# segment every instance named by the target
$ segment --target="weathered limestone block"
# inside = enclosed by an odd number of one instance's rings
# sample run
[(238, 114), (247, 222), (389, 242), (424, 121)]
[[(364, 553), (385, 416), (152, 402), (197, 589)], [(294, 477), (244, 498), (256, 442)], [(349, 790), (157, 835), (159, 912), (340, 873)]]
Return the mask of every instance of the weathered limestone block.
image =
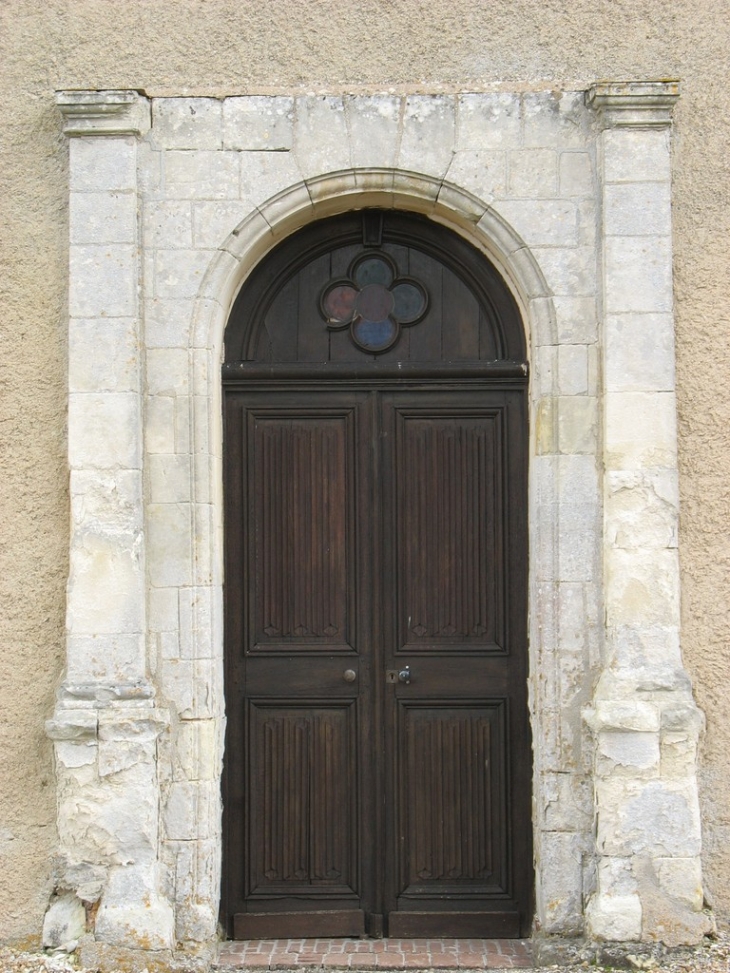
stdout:
[(564, 772), (562, 773), (544, 773), (542, 777), (542, 786), (541, 791), (544, 802), (542, 813), (545, 828), (550, 831), (561, 832), (579, 831), (587, 833), (591, 830), (593, 822), (593, 785), (591, 779), (581, 774)]
[(458, 150), (487, 150), (519, 145), (521, 138), (521, 105), (519, 95), (504, 92), (484, 95), (466, 93), (458, 96)]
[(633, 237), (646, 236), (665, 236), (671, 233), (671, 188), (668, 179), (658, 182), (647, 182), (635, 181), (624, 183), (606, 183), (604, 195), (604, 217), (606, 234)]
[(398, 147), (402, 102), (402, 97), (386, 94), (378, 94), (370, 96), (345, 96), (345, 107), (347, 116), (352, 167), (359, 168), (374, 166), (385, 168), (395, 166)]
[(525, 146), (554, 146), (562, 148), (581, 148), (585, 145), (589, 127), (589, 123), (584, 107), (584, 100), (582, 92), (569, 91), (551, 92), (526, 93), (522, 97), (523, 139)]
[(191, 489), (191, 460), (189, 455), (177, 453), (175, 454), (153, 454), (148, 457), (149, 484), (150, 498), (153, 503), (184, 503), (190, 501)]
[(184, 720), (179, 723), (173, 758), (173, 776), (176, 781), (203, 781), (216, 782), (220, 774), (222, 759), (222, 732), (216, 720)]
[[(189, 339), (187, 328), (193, 312), (193, 301), (185, 299), (169, 299), (153, 298), (145, 302), (145, 344), (150, 349), (183, 349), (188, 347)], [(149, 451), (169, 451), (152, 449)]]
[(668, 868), (665, 860), (637, 860), (634, 865), (634, 871), (637, 876), (642, 904), (642, 938), (651, 941), (659, 941), (670, 947), (695, 944), (714, 930), (713, 918), (700, 910), (703, 903), (699, 857), (686, 860), (674, 858)]
[(701, 845), (699, 813), (695, 788), (690, 781), (652, 779), (646, 780), (612, 777), (596, 779), (597, 802), (602, 811), (598, 820), (597, 843), (599, 852), (611, 856), (647, 855), (653, 857), (698, 857)]
[(605, 559), (608, 584), (606, 595), (606, 617), (608, 625), (634, 625), (643, 626), (679, 624), (679, 585), (678, 554), (676, 548), (628, 550), (612, 548)]
[(586, 920), (590, 934), (597, 939), (623, 942), (640, 940), (642, 932), (642, 905), (638, 895), (619, 895), (597, 894), (591, 898), (586, 909)]
[(403, 112), (402, 131), (398, 155), (398, 165), (403, 169), (430, 174), (442, 178), (448, 169), (453, 157), (456, 119), (456, 98), (449, 95), (411, 95), (406, 98)]
[(106, 532), (78, 531), (72, 551), (70, 582), (76, 596), (67, 613), (67, 627), (70, 635), (128, 634), (142, 632), (144, 621), (141, 605), (144, 591), (144, 581), (141, 560), (141, 539), (139, 531), (112, 533)]
[(136, 161), (136, 140), (132, 138), (116, 138), (112, 140), (93, 138), (73, 138), (69, 144), (70, 164), (69, 176), (71, 192), (135, 192), (137, 184)]
[(625, 128), (620, 131), (609, 129), (603, 133), (604, 157), (604, 169), (606, 183), (637, 182), (648, 181), (652, 182), (661, 181), (669, 182), (671, 175), (670, 135), (667, 127), (652, 130), (645, 128), (635, 131)]
[(220, 830), (220, 788), (217, 781), (203, 780), (183, 780), (174, 782), (166, 787), (166, 793), (163, 797), (163, 820), (166, 837), (170, 840), (184, 840), (207, 839), (215, 836)]
[(662, 625), (610, 624), (607, 629), (613, 659), (617, 673), (623, 671), (628, 674), (625, 678), (633, 687), (643, 689), (675, 689), (682, 672), (679, 633), (678, 625)]
[(666, 314), (628, 312), (619, 314), (607, 314), (604, 319), (605, 340), (606, 344), (605, 381), (607, 390), (611, 392), (654, 391), (672, 391), (675, 386), (675, 364), (673, 324), (671, 315)]
[(507, 195), (507, 153), (501, 149), (461, 148), (454, 155), (446, 176), (449, 182), (473, 193), (489, 204), (496, 199), (504, 199)]
[(579, 935), (583, 927), (582, 903), (583, 889), (583, 858), (589, 846), (588, 836), (570, 831), (562, 832), (545, 831), (541, 835), (537, 853), (541, 866), (537, 895), (542, 915), (541, 925), (544, 932), (571, 935)]
[(98, 318), (92, 319), (72, 318), (69, 322), (69, 391), (75, 393), (136, 392), (138, 387), (139, 349), (137, 321), (132, 318)]
[[(192, 206), (192, 244), (197, 248), (217, 248), (223, 245), (227, 238), (252, 211), (255, 205), (252, 201), (256, 197), (260, 203), (262, 199), (252, 176), (253, 166), (242, 160), (241, 189), (243, 199), (239, 200), (193, 201)], [(178, 327), (186, 325), (191, 317), (189, 312), (183, 319), (178, 321)], [(274, 152), (273, 157), (278, 158), (286, 154)], [(255, 168), (258, 174), (264, 166), (258, 164)], [(289, 169), (290, 174), (294, 175), (294, 171)], [(256, 152), (257, 156), (264, 154)]]
[(190, 841), (166, 841), (162, 849), (171, 883), (170, 893), (175, 897), (176, 931), (178, 940), (182, 942), (205, 942), (215, 935), (218, 918), (215, 906), (220, 884), (220, 842), (215, 839)]
[(558, 451), (570, 455), (585, 453), (595, 453), (596, 449), (598, 424), (598, 400), (593, 396), (573, 394), (559, 397), (557, 401), (558, 421)]
[(553, 302), (555, 308), (557, 339), (561, 344), (590, 344), (597, 341), (598, 329), (598, 322), (595, 296), (589, 297), (557, 296)]
[(500, 201), (498, 205), (499, 212), (514, 228), (529, 246), (569, 247), (578, 245), (578, 219), (576, 205), (571, 201), (552, 199), (538, 200), (510, 200)]
[(135, 244), (137, 237), (137, 196), (131, 192), (91, 192), (81, 193), (77, 192), (70, 195), (70, 244)]
[(66, 675), (61, 693), (63, 697), (93, 700), (103, 702), (118, 698), (147, 697), (151, 692), (145, 677), (145, 664), (144, 637), (143, 633), (126, 633), (101, 633), (81, 635), (70, 634), (67, 638), (69, 657)]
[(69, 462), (72, 468), (85, 469), (141, 469), (140, 417), (138, 396), (132, 392), (72, 392), (69, 396)]
[(164, 173), (164, 197), (168, 199), (238, 199), (240, 190), (240, 153), (231, 151), (215, 151), (201, 150), (193, 152), (182, 150), (171, 150), (164, 153), (163, 167)]
[(589, 346), (584, 344), (561, 345), (557, 350), (558, 370), (558, 392), (564, 396), (572, 396), (595, 395), (597, 390), (589, 387)]
[(192, 581), (190, 512), (187, 504), (177, 503), (149, 503), (148, 507), (147, 540), (147, 553), (148, 573), (152, 585), (163, 587), (190, 585)]
[(604, 271), (606, 282), (606, 309), (608, 313), (618, 314), (630, 312), (647, 313), (672, 313), (671, 237), (667, 236), (616, 236), (606, 238), (604, 258)]
[(660, 772), (660, 750), (658, 733), (615, 731), (599, 733), (596, 748), (596, 774), (606, 777), (626, 775), (634, 777), (658, 777)]
[(595, 251), (593, 247), (583, 246), (572, 248), (541, 248), (535, 252), (541, 269), (549, 286), (557, 296), (584, 297), (594, 297), (596, 292), (596, 270)]
[(326, 172), (333, 172), (349, 169), (352, 165), (344, 102), (341, 96), (311, 96), (296, 99), (293, 152), (304, 179)]
[(559, 160), (559, 189), (561, 197), (578, 197), (591, 198), (594, 193), (594, 169), (591, 156), (588, 152), (576, 150), (561, 152)]
[(158, 893), (157, 862), (159, 808), (157, 782), (157, 737), (168, 721), (165, 713), (137, 703), (123, 703), (100, 709), (75, 710), (61, 707), (47, 730), (55, 738), (59, 787), (59, 813), (60, 850), (64, 863), (63, 888), (75, 890), (77, 897), (101, 902), (96, 921), (96, 934), (106, 942), (134, 948), (162, 949), (172, 947), (174, 922), (171, 907)]
[(52, 949), (65, 948), (72, 951), (86, 930), (86, 913), (84, 905), (76, 895), (70, 892), (61, 892), (52, 900), (44, 918), (42, 934), (42, 944), (45, 949)]
[(678, 547), (678, 520), (679, 498), (678, 478), (676, 470), (661, 469), (640, 471), (612, 470), (605, 475), (607, 492), (605, 502), (606, 537), (609, 543), (621, 549), (669, 549)]
[(291, 149), (293, 137), (294, 100), (290, 97), (282, 96), (249, 96), (226, 98), (223, 103), (223, 148), (237, 149), (248, 151), (282, 151)]
[(149, 136), (152, 146), (163, 149), (219, 149), (222, 143), (222, 105), (220, 100), (207, 98), (155, 98), (152, 102), (152, 128)]
[(171, 904), (157, 892), (157, 870), (155, 866), (145, 868), (135, 865), (112, 869), (96, 918), (95, 931), (97, 939), (108, 944), (125, 948), (156, 951), (173, 949), (175, 943), (174, 914)]
[(96, 244), (75, 244), (70, 247), (69, 257), (70, 271), (69, 310), (71, 317), (87, 318), (128, 317), (135, 315), (137, 292), (137, 258), (136, 249), (133, 245), (100, 243)]
[(184, 199), (160, 200), (154, 199), (145, 203), (143, 209), (142, 232), (142, 240), (145, 248), (189, 248), (193, 246), (192, 225), (192, 205), (190, 200)]
[(71, 511), (73, 524), (84, 532), (126, 534), (141, 528), (143, 519), (141, 478), (137, 470), (80, 470), (71, 469), (70, 476)]
[(557, 196), (558, 180), (558, 154), (552, 149), (540, 148), (510, 150), (508, 159), (509, 171), (508, 191), (511, 196), (518, 198), (548, 198)]

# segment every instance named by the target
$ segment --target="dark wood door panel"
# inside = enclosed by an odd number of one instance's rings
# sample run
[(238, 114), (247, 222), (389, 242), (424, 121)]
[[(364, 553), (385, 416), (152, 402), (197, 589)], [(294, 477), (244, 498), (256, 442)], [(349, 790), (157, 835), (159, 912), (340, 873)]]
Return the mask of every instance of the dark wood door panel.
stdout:
[(393, 489), (396, 495), (394, 535), (397, 539), (399, 592), (398, 649), (443, 652), (448, 649), (505, 652), (504, 597), (504, 515), (501, 489), (504, 478), (502, 433), (503, 407), (490, 410), (475, 408), (479, 398), (471, 395), (459, 410), (456, 394), (429, 405), (393, 403)]
[(355, 469), (353, 411), (320, 410), (307, 414), (251, 408), (248, 413), (248, 457), (250, 510), (249, 576), (251, 588), (251, 651), (290, 652), (296, 647), (306, 650), (316, 646), (326, 651), (346, 644), (352, 648), (356, 640), (353, 600), (356, 577), (354, 530)]
[(318, 701), (253, 701), (249, 702), (248, 767), (248, 820), (251, 831), (248, 896), (261, 899), (304, 894), (313, 903), (324, 894), (359, 898), (358, 858), (359, 846), (357, 827), (360, 792), (357, 759), (357, 731), (356, 702), (351, 700), (324, 705)]
[(399, 701), (397, 712), (398, 756), (397, 773), (400, 789), (396, 827), (402, 836), (398, 886), (399, 907), (414, 908), (417, 900), (452, 898), (481, 900), (487, 896), (508, 894), (508, 837), (506, 816), (508, 765), (506, 716), (507, 700), (476, 699), (455, 705), (449, 700), (422, 702)]

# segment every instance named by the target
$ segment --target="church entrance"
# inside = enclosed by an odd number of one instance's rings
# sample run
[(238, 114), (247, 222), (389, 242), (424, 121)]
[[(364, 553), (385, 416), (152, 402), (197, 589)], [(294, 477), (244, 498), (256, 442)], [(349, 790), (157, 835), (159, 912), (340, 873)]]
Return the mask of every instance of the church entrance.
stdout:
[(313, 224), (285, 241), (257, 267), (238, 297), (227, 329), (224, 367), (227, 735), (224, 800), (224, 911), (229, 935), (241, 939), (363, 935), (409, 937), (515, 937), (528, 934), (532, 918), (531, 754), (527, 696), (527, 382), (522, 324), (512, 296), (491, 264), (457, 235), (419, 216), (367, 209)]

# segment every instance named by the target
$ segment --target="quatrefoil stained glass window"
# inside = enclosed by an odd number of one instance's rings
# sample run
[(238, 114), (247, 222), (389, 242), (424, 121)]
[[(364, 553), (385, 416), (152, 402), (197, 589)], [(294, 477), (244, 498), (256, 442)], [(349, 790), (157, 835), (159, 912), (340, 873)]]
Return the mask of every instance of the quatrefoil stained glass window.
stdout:
[(402, 327), (409, 327), (421, 321), (428, 308), (428, 296), (423, 284), (412, 278), (398, 275), (396, 264), (388, 255), (378, 251), (368, 251), (355, 258), (349, 268), (349, 277), (330, 281), (321, 293), (320, 308), (329, 330), (342, 330), (349, 327), (353, 342), (364, 351), (372, 353), (383, 352), (394, 346), (399, 339)]

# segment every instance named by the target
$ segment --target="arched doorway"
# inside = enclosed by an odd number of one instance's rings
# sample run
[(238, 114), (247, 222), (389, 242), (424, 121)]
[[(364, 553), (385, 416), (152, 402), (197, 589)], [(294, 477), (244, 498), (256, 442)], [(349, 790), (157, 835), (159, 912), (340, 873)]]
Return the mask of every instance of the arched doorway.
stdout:
[(460, 237), (423, 217), (386, 210), (366, 210), (314, 223), (288, 238), (257, 267), (236, 299), (226, 332), (224, 364), (227, 738), (225, 777), (224, 910), (229, 933), (237, 938), (322, 935), (515, 936), (528, 933), (532, 911), (531, 758), (527, 695), (527, 375), (523, 327), (512, 295), (492, 265)]

